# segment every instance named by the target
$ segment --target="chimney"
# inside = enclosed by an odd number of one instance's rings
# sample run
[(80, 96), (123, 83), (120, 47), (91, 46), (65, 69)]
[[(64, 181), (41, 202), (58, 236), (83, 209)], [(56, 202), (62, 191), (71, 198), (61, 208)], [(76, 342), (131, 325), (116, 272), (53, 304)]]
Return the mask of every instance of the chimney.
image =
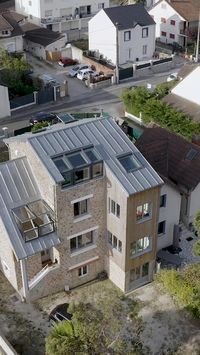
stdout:
[(200, 135), (193, 135), (192, 138), (192, 143), (196, 144), (196, 145), (200, 146)]

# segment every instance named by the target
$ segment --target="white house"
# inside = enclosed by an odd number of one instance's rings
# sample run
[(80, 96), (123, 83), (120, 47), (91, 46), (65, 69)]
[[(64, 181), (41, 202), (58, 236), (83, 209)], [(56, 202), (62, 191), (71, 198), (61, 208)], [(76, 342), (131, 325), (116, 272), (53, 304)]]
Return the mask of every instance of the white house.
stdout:
[(24, 43), (26, 50), (33, 54), (35, 56), (44, 60), (58, 60), (61, 56), (61, 49), (65, 47), (66, 40), (66, 36), (65, 35), (58, 32), (54, 32), (48, 29), (38, 27), (33, 29), (25, 31), (24, 42)]
[(152, 57), (155, 49), (155, 23), (142, 4), (132, 4), (134, 5), (120, 6), (104, 9), (103, 9), (89, 21), (89, 50), (94, 51), (97, 56), (102, 56), (116, 66), (117, 60), (117, 51), (119, 56), (118, 63), (120, 65), (129, 62), (133, 62), (146, 59)]
[(73, 29), (80, 29), (83, 27), (87, 27), (87, 23), (88, 19), (95, 14), (101, 9), (105, 7), (109, 7), (109, 0), (90, 0), (77, 0), (73, 1), (67, 0), (30, 0), (32, 1), (24, 0), (15, 0), (15, 8), (17, 12), (27, 15), (30, 21), (40, 26), (42, 26), (52, 30), (61, 32)]
[(171, 43), (176, 42), (185, 47), (187, 44), (189, 37), (192, 37), (196, 31), (198, 18), (199, 8), (199, 0), (178, 1), (172, 0), (158, 0), (154, 5), (149, 11), (149, 13), (156, 22), (156, 38), (159, 38), (160, 41), (166, 43)]
[(10, 53), (16, 53), (14, 52), (22, 53), (23, 51), (23, 32), (20, 27), (19, 23), (24, 21), (24, 16), (19, 15), (13, 12), (6, 11), (1, 13), (0, 14), (0, 47), (6, 50)]
[(171, 90), (172, 94), (174, 94), (178, 96), (183, 99), (185, 99), (195, 104), (200, 105), (200, 97), (199, 93), (200, 87), (199, 83), (200, 81), (200, 68), (198, 65), (193, 71), (182, 80)]
[(136, 143), (137, 147), (165, 182), (165, 185), (161, 188), (160, 207), (158, 225), (158, 240), (157, 244), (158, 250), (164, 247), (171, 245), (173, 241), (174, 225), (178, 225), (182, 221), (187, 227), (192, 223), (195, 215), (200, 209), (200, 147), (193, 143), (189, 142), (181, 137), (166, 130), (160, 127), (154, 128), (147, 128)]

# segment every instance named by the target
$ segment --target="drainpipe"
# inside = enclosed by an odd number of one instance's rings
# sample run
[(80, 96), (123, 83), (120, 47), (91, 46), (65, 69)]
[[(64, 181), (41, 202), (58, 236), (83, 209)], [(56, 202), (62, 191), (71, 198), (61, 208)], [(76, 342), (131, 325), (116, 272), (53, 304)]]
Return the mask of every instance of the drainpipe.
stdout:
[(22, 277), (23, 291), (23, 296), (27, 303), (28, 301), (29, 303), (29, 288), (27, 272), (27, 268), (26, 259), (22, 259), (21, 261), (20, 259), (20, 264)]
[(116, 84), (119, 84), (119, 31), (118, 33), (119, 29), (118, 31), (119, 27), (119, 23), (116, 22), (115, 26), (116, 24), (116, 65), (115, 70), (116, 80)]

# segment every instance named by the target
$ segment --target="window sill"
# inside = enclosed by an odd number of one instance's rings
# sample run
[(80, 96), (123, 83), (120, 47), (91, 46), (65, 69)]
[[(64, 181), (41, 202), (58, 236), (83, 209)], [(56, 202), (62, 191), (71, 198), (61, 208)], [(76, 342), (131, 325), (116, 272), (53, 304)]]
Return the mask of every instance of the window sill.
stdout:
[(88, 275), (88, 272), (87, 274), (81, 275), (80, 274), (79, 278), (82, 278)]
[(91, 250), (97, 248), (97, 245), (92, 245), (87, 247), (86, 247), (79, 250), (75, 251), (70, 254), (70, 257), (76, 256), (83, 253)]
[(152, 219), (152, 216), (150, 216), (145, 218), (144, 218), (140, 220), (136, 220), (137, 225), (138, 224), (143, 223)]
[(162, 233), (158, 234), (158, 236), (159, 238), (165, 236), (167, 234), (165, 233)]
[(111, 243), (110, 245), (109, 243), (108, 245), (113, 252), (117, 254), (122, 255), (122, 251), (120, 251), (116, 248), (112, 247)]
[(89, 214), (85, 214), (79, 217), (75, 217), (73, 221), (73, 223), (75, 223), (80, 222), (89, 218), (91, 218), (91, 215)]
[(134, 259), (143, 255), (147, 253), (152, 251), (152, 248), (147, 248), (147, 249), (143, 251), (138, 253), (131, 256), (130, 255), (130, 259)]

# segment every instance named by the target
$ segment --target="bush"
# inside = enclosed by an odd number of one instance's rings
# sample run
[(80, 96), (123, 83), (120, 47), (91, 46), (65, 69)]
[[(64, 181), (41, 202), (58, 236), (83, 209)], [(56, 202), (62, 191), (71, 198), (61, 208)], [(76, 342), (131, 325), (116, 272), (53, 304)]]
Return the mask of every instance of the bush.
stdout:
[(49, 126), (49, 123), (46, 121), (41, 121), (43, 122), (39, 122), (33, 126), (32, 127), (31, 132), (33, 133), (37, 133), (35, 132), (40, 131), (44, 129)]
[(190, 311), (195, 318), (200, 318), (200, 265), (190, 265), (181, 271), (173, 270), (163, 270), (156, 275), (156, 281), (162, 285), (171, 295), (174, 295), (181, 304), (186, 307), (186, 309)]
[(192, 121), (192, 119), (181, 112), (176, 111), (175, 109), (169, 106), (161, 100), (169, 91), (172, 86), (172, 83), (165, 83), (158, 86), (153, 92), (149, 92), (145, 87), (137, 87), (133, 89), (127, 89), (123, 91), (122, 98), (127, 111), (132, 114), (138, 116), (142, 113), (142, 118), (145, 123), (148, 123), (152, 121), (158, 124), (163, 127), (168, 129), (173, 132), (181, 135), (185, 138), (191, 140), (193, 134), (200, 134), (200, 123)]

